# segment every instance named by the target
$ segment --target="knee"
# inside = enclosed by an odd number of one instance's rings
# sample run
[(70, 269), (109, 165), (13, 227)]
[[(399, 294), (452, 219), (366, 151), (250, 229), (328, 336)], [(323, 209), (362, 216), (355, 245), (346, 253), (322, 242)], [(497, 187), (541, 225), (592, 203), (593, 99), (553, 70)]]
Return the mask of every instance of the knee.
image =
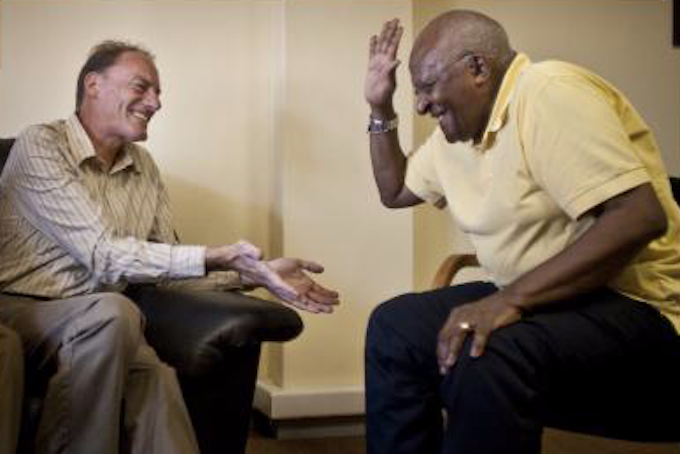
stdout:
[(379, 338), (390, 332), (399, 331), (402, 320), (402, 314), (405, 306), (409, 304), (409, 295), (401, 295), (384, 302), (377, 306), (372, 312), (369, 318), (367, 330), (367, 345), (374, 343)]
[(7, 367), (15, 368), (23, 364), (23, 349), (21, 340), (16, 332), (4, 326), (0, 325), (0, 368), (3, 369)]
[(102, 293), (97, 295), (97, 299), (94, 303), (92, 308), (95, 312), (99, 327), (104, 335), (110, 340), (109, 345), (114, 346), (121, 346), (134, 349), (139, 342), (143, 331), (143, 318), (137, 306), (130, 300), (121, 294), (115, 293)]
[(398, 296), (381, 304), (375, 308), (369, 319), (366, 336), (366, 356), (368, 360), (374, 356), (385, 356), (394, 357), (413, 356), (414, 351), (426, 356), (434, 353), (434, 339), (438, 328), (437, 321), (433, 319), (427, 305), (419, 297), (419, 293), (410, 293)]

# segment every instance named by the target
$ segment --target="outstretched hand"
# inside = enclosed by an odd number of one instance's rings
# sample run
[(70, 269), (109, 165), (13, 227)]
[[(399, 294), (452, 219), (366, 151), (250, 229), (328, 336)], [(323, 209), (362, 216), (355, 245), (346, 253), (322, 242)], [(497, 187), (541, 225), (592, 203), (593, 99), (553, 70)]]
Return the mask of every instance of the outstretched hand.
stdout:
[(317, 263), (300, 259), (290, 258), (283, 258), (272, 259), (266, 263), (268, 267), (279, 276), (282, 281), (295, 290), (297, 297), (292, 298), (272, 292), (277, 296), (287, 303), (304, 310), (315, 313), (331, 313), (336, 305), (339, 303), (337, 292), (328, 289), (315, 282), (304, 272), (322, 273), (325, 269)]
[(318, 273), (325, 271), (322, 266), (314, 262), (293, 258), (279, 258), (268, 261), (262, 260), (262, 254), (259, 248), (246, 241), (240, 241), (234, 244), (207, 248), (205, 261), (207, 270), (233, 270), (239, 273), (242, 283), (247, 286), (265, 287), (268, 291), (288, 304), (313, 313), (330, 313), (338, 302), (338, 293), (320, 285), (309, 277), (305, 272)]
[(394, 19), (384, 24), (380, 34), (371, 36), (369, 44), (369, 55), (368, 70), (365, 83), (365, 98), (372, 107), (383, 107), (391, 103), (393, 95), (396, 89), (396, 69), (400, 62), (396, 57), (399, 44), (403, 31), (398, 19)]

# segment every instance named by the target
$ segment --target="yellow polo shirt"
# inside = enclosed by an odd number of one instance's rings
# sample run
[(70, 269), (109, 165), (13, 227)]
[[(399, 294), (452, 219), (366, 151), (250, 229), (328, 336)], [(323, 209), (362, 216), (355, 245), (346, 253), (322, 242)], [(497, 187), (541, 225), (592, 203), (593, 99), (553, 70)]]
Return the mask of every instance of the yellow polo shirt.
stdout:
[(651, 131), (623, 94), (597, 75), (577, 66), (557, 61), (531, 63), (526, 55), (519, 53), (506, 73), (481, 142), (475, 146), (471, 142), (448, 144), (439, 127), (418, 150), (409, 156), (406, 179), (407, 188), (424, 200), (435, 203), (445, 199), (453, 217), (474, 245), (480, 263), (497, 286), (507, 285), (564, 249), (592, 225), (594, 218), (585, 212), (614, 196), (650, 181), (668, 217), (668, 230), (664, 236), (651, 242), (608, 286), (632, 298), (652, 304), (668, 317), (680, 333), (680, 210), (673, 199), (666, 171)]

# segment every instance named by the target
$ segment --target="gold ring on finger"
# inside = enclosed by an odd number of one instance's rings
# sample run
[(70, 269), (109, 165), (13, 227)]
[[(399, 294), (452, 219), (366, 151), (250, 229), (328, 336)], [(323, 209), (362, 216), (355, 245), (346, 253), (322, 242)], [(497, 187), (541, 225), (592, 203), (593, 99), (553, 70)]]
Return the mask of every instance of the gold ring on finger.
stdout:
[(463, 331), (472, 331), (473, 329), (473, 327), (471, 323), (467, 322), (460, 322), (458, 325), (459, 329)]

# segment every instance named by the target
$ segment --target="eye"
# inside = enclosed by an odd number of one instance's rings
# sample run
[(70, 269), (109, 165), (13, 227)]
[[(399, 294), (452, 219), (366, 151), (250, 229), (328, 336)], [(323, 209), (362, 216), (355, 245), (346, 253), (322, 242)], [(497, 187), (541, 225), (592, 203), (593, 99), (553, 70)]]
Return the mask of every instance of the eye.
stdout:
[(146, 83), (140, 81), (136, 81), (131, 84), (131, 87), (133, 91), (139, 94), (141, 94), (145, 92), (148, 88), (148, 84), (144, 84)]
[(432, 81), (434, 82), (425, 82), (420, 84), (415, 90), (415, 95), (424, 94), (428, 95), (431, 94), (436, 82)]

